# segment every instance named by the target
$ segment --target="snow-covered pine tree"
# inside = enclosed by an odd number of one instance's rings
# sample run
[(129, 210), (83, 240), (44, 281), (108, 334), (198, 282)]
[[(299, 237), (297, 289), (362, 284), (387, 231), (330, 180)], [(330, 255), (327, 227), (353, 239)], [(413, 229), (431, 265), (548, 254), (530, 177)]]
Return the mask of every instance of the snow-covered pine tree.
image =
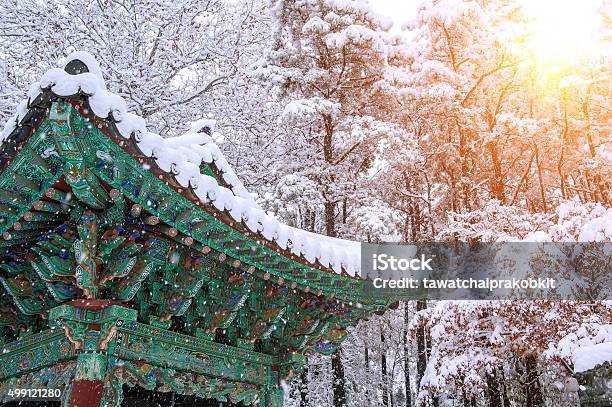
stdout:
[(284, 106), (283, 119), (286, 124), (287, 133), (281, 136), (285, 151), (287, 164), (285, 180), (281, 180), (281, 186), (289, 182), (298, 184), (322, 210), (315, 206), (316, 228), (331, 236), (338, 235), (363, 192), (358, 186), (361, 179), (367, 178), (379, 141), (389, 133), (401, 130), (385, 119), (385, 108), (388, 104), (388, 95), (384, 90), (388, 83), (386, 78), (389, 20), (376, 15), (365, 1), (300, 0), (274, 2), (274, 13), (276, 20), (275, 46), (268, 54), (258, 71), (273, 87)]

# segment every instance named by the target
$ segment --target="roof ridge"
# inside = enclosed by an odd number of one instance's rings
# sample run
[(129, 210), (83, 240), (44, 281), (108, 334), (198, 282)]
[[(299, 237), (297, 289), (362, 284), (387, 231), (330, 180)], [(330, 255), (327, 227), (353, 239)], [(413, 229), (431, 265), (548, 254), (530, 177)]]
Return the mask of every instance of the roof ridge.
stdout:
[[(0, 144), (18, 127), (28, 110), (28, 104), (47, 89), (59, 96), (67, 97), (82, 94), (87, 95), (90, 108), (97, 117), (104, 119), (111, 117), (120, 135), (127, 139), (132, 137), (143, 154), (154, 159), (159, 168), (173, 176), (179, 184), (186, 188), (191, 187), (202, 202), (210, 203), (221, 211), (226, 210), (235, 221), (244, 223), (252, 232), (259, 233), (266, 239), (312, 263), (319, 261), (323, 266), (332, 268), (337, 273), (344, 271), (353, 276), (360, 274), (360, 243), (317, 234), (298, 229), (282, 223), (262, 209), (241, 182), (217, 145), (209, 135), (199, 132), (206, 123), (196, 123), (186, 134), (173, 138), (165, 138), (147, 130), (145, 119), (129, 112), (124, 98), (107, 90), (99, 65), (91, 54), (80, 51), (71, 54), (65, 59), (64, 68), (52, 68), (42, 76), (40, 82), (34, 83), (28, 91), (28, 101), (22, 101), (17, 108), (17, 112), (6, 124), (0, 135)], [(216, 179), (200, 172), (199, 165), (203, 162), (214, 164), (222, 172), (221, 176), (231, 189), (218, 184)], [(76, 66), (80, 61), (84, 66)], [(76, 73), (68, 73), (69, 69)]]

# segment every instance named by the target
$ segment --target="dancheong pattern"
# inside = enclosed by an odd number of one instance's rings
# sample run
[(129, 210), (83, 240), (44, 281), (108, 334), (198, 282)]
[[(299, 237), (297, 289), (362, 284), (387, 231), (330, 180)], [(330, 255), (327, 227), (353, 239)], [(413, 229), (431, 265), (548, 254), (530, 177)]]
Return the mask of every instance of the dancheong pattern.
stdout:
[[(159, 169), (153, 160), (142, 155), (133, 141), (119, 137), (112, 121), (94, 116), (84, 96), (60, 97), (47, 90), (29, 103), (27, 114), (0, 149), (0, 283), (0, 399), (13, 385), (67, 385), (64, 405), (120, 405), (126, 386), (220, 400), (242, 405), (280, 406), (283, 400), (279, 381), (294, 378), (311, 353), (331, 354), (347, 335), (347, 328), (375, 312), (382, 312), (389, 304), (364, 296), (360, 279), (344, 275), (285, 252), (261, 236), (252, 233), (213, 206), (200, 201), (189, 188), (182, 188), (170, 175)], [(200, 170), (212, 176), (220, 172), (212, 166), (203, 165)]]

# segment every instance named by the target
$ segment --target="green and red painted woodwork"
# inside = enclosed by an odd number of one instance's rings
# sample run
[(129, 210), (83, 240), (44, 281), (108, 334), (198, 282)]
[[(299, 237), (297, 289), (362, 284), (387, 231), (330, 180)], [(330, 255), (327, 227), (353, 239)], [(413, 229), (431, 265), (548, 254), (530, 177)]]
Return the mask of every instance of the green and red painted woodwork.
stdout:
[[(282, 405), (281, 379), (289, 379), (299, 372), (309, 353), (330, 354), (346, 336), (346, 328), (389, 305), (361, 294), (361, 280), (337, 273), (284, 251), (208, 204), (200, 202), (191, 190), (180, 187), (173, 178), (140, 153), (133, 139), (120, 138), (112, 121), (93, 116), (84, 97), (59, 98), (47, 92), (31, 103), (29, 134), (16, 144), (15, 152), (5, 152), (0, 180), (0, 282), (9, 295), (0, 296), (0, 340), (6, 350), (0, 356), (0, 389), (19, 380), (41, 380), (36, 374), (73, 384), (67, 403), (74, 405), (112, 405), (120, 402), (122, 384), (264, 406)], [(209, 164), (203, 169), (220, 179), (218, 170)]]
[(50, 323), (62, 329), (75, 351), (77, 360), (74, 378), (70, 388), (69, 406), (82, 407), (101, 405), (102, 396), (108, 361), (108, 351), (109, 343), (117, 336), (118, 328), (126, 321), (136, 320), (137, 315), (136, 311), (119, 306), (108, 300), (85, 299), (87, 300), (76, 300), (52, 309), (49, 315)]

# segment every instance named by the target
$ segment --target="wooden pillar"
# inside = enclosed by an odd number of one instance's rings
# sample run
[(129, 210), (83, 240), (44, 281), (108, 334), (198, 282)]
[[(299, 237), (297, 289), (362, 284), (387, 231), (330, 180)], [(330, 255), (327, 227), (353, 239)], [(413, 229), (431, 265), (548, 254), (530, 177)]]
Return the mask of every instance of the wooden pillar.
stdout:
[(104, 300), (89, 300), (85, 301), (76, 301), (56, 307), (50, 311), (49, 318), (52, 323), (62, 328), (66, 336), (73, 345), (77, 355), (77, 363), (75, 375), (68, 400), (68, 407), (107, 407), (113, 404), (103, 400), (104, 384), (107, 372), (108, 355), (112, 352), (116, 335), (119, 327), (126, 321), (135, 320), (137, 315), (136, 311), (116, 305)]
[(77, 360), (77, 366), (74, 381), (71, 388), (69, 403), (69, 407), (93, 407), (101, 406), (102, 395), (104, 388), (104, 378), (106, 369), (107, 357), (106, 352), (100, 353), (93, 353), (85, 352), (78, 355)]

